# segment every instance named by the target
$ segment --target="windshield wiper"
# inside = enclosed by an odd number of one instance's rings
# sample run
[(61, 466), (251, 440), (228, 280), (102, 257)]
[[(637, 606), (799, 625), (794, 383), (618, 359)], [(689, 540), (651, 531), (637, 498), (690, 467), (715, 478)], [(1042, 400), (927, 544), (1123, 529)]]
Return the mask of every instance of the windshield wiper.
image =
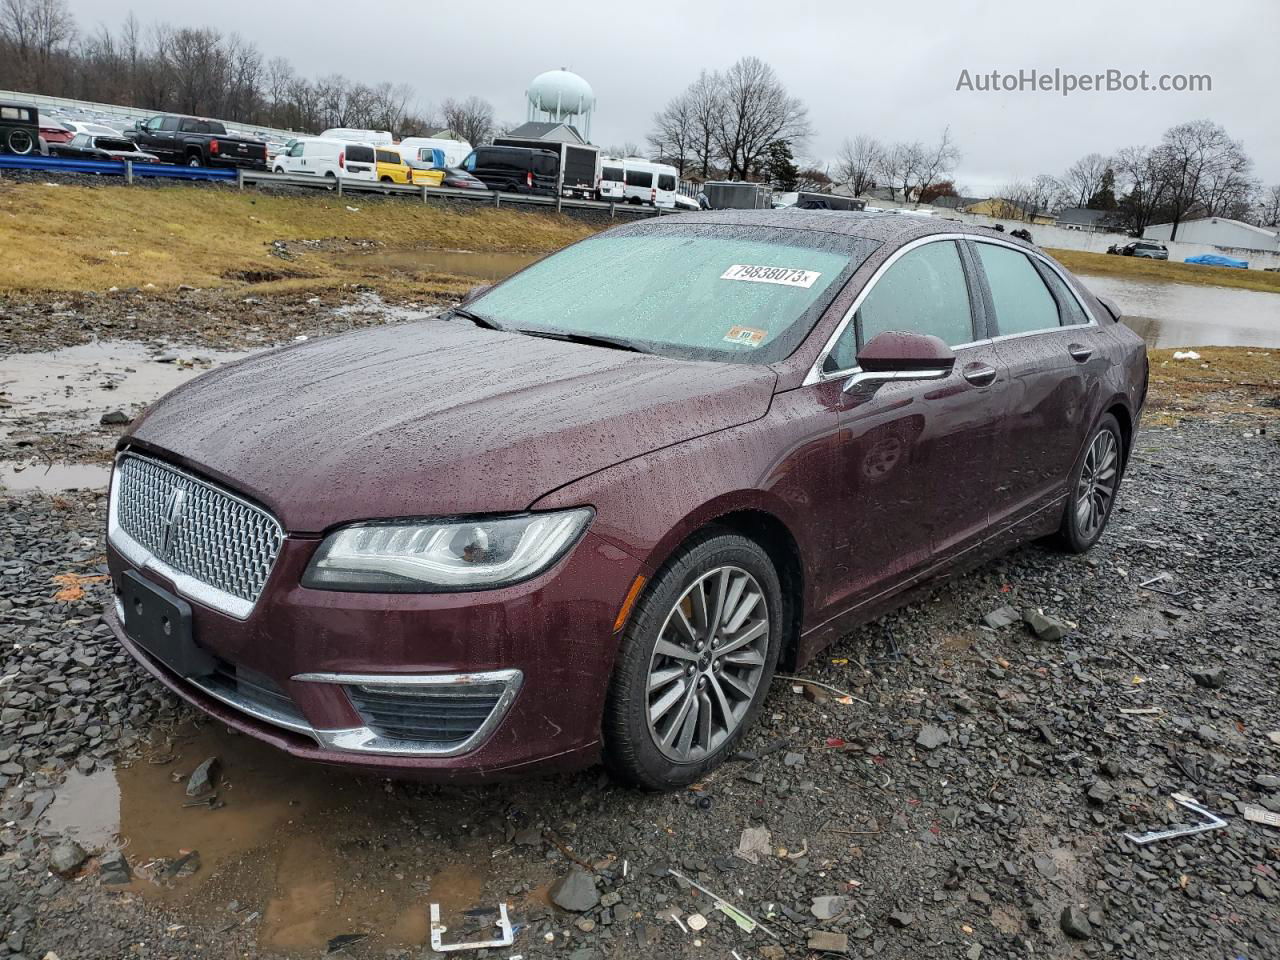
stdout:
[(529, 336), (610, 348), (648, 354), (652, 351), (632, 341), (623, 338), (606, 335), (570, 332), (521, 329), (517, 331)]
[(479, 327), (500, 331), (507, 330), (504, 326), (488, 318), (460, 307), (454, 307), (448, 312), (452, 316), (459, 316), (472, 322)]

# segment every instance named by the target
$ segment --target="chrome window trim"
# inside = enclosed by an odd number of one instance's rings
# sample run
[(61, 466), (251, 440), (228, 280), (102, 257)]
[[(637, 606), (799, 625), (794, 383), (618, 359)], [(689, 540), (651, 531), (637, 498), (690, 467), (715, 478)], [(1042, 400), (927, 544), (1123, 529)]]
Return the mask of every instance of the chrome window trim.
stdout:
[(445, 748), (424, 745), (421, 741), (412, 741), (382, 737), (367, 726), (338, 729), (312, 729), (308, 731), (322, 746), (345, 752), (418, 757), (454, 757), (473, 750), (485, 741), (505, 717), (523, 684), (523, 673), (519, 668), (493, 671), (456, 674), (384, 674), (308, 672), (295, 675), (290, 679), (300, 682), (316, 682), (342, 685), (351, 684), (394, 686), (442, 687), (486, 683), (504, 683), (506, 687), (487, 719), (462, 743)]
[[(285, 538), (283, 528), (272, 513), (222, 486), (206, 480), (163, 460), (124, 450), (117, 455), (113, 467), (110, 487), (108, 517), (108, 542), (137, 569), (154, 572), (169, 580), (178, 594), (242, 621), (248, 619), (257, 601), (245, 600), (180, 571), (161, 560), (124, 530), (118, 519), (119, 484), (117, 475), (123, 459), (132, 458), (150, 462), (210, 489), (268, 518), (278, 529), (281, 546)], [(266, 593), (266, 584), (270, 579), (270, 570), (259, 597)], [(276, 561), (280, 558), (277, 550)]]
[(888, 257), (868, 280), (831, 334), (802, 382), (803, 387), (846, 377), (857, 376), (863, 373), (858, 366), (825, 373), (822, 366), (867, 296), (891, 266), (906, 253), (932, 242), (955, 241), (969, 241), (1007, 247), (1036, 258), (1054, 272), (1063, 282), (1090, 321), (1085, 324), (1066, 325), (1060, 324), (1055, 327), (985, 338), (952, 346), (952, 351), (1066, 329), (1087, 329), (1098, 326), (1096, 318), (1059, 267), (1041, 253), (999, 238), (982, 236), (966, 233), (947, 233), (924, 236), (905, 244)]

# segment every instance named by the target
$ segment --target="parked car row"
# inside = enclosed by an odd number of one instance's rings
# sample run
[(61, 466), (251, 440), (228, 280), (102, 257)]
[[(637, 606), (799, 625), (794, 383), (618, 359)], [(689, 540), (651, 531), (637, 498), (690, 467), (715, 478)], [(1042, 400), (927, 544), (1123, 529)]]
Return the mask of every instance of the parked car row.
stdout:
[(485, 184), (463, 170), (449, 166), (445, 149), (407, 140), (398, 145), (349, 142), (335, 137), (303, 137), (292, 140), (286, 151), (276, 155), (272, 162), (272, 172), (283, 174), (308, 175), (335, 180), (339, 179), (421, 186), (443, 186), (466, 189), (485, 189)]

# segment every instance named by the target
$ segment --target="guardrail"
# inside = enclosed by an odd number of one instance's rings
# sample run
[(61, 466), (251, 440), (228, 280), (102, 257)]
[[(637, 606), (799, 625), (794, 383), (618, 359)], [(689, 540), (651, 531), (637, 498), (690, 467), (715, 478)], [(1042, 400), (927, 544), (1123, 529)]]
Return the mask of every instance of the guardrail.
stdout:
[(505, 204), (551, 208), (558, 212), (568, 209), (604, 211), (613, 219), (620, 213), (625, 216), (652, 216), (676, 212), (642, 205), (519, 194), (496, 191), (396, 184), (353, 179), (276, 173), (242, 168), (193, 167), (168, 164), (94, 160), (67, 157), (21, 156), (0, 153), (0, 169), (122, 176), (128, 184), (139, 178), (235, 182), (241, 191), (247, 186), (282, 186), (335, 191), (337, 195), (358, 194), (402, 195), (426, 202), (432, 199), (456, 199), (486, 203), (499, 207)]
[(397, 184), (356, 179), (273, 173), (242, 169), (234, 172), (242, 190), (245, 185), (271, 185), (333, 190), (340, 196), (347, 194), (376, 194), (401, 195), (418, 198), (425, 202), (431, 199), (457, 199), (489, 203), (496, 207), (504, 205), (526, 205), (552, 208), (558, 212), (568, 209), (595, 210), (608, 213), (612, 219), (620, 212), (632, 216), (654, 216), (672, 212), (661, 208), (608, 202), (521, 194), (484, 190)]

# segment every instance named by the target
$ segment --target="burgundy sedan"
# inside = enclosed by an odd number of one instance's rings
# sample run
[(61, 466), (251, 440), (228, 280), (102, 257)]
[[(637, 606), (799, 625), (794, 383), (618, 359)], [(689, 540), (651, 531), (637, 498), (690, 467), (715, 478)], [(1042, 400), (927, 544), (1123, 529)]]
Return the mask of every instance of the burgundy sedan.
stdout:
[(1104, 532), (1137, 427), (1148, 378), (1144, 345), (1108, 308), (1040, 250), (997, 233), (900, 215), (791, 210), (684, 214), (609, 230), (544, 259), (435, 320), (354, 332), (281, 349), (208, 372), (149, 408), (119, 445), (110, 493), (109, 554), (119, 641), (164, 684), (229, 725), (299, 756), (399, 775), (478, 778), (603, 761), (622, 779), (659, 790), (693, 782), (728, 756), (761, 709), (776, 668), (795, 668), (923, 580), (1048, 534), (1070, 551), (1086, 551)]

